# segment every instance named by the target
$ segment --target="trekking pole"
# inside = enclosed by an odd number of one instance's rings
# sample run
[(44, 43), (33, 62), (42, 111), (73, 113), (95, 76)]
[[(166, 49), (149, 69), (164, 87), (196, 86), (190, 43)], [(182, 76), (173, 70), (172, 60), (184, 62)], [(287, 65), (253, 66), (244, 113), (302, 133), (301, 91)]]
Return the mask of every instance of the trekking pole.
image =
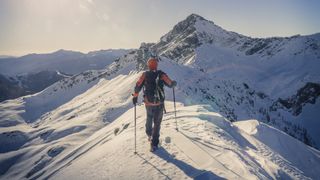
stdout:
[(135, 148), (134, 154), (137, 154), (136, 147), (136, 104), (134, 104), (134, 127), (135, 125), (134, 130), (135, 141), (133, 142), (135, 142), (134, 147), (135, 145), (134, 149)]
[(176, 131), (178, 131), (178, 127), (176, 115), (176, 108), (175, 95), (175, 88), (173, 88), (173, 93), (174, 107), (175, 119), (176, 127)]

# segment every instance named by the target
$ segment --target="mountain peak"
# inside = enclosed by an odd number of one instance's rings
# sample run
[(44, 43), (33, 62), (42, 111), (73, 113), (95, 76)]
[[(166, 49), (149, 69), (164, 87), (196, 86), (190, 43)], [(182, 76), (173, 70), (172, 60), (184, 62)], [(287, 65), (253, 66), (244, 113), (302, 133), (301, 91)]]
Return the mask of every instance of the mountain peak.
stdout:
[(190, 34), (195, 31), (195, 26), (197, 21), (200, 20), (205, 20), (204, 18), (196, 14), (191, 14), (185, 19), (181, 21), (173, 27), (173, 28), (165, 37), (169, 35), (174, 35), (174, 36), (178, 34), (185, 33)]
[(194, 50), (202, 44), (206, 43), (213, 42), (213, 39), (217, 39), (219, 36), (223, 35), (223, 39), (224, 38), (228, 37), (225, 30), (216, 25), (211, 21), (207, 20), (201, 16), (193, 13), (188, 16), (173, 27), (173, 29), (163, 36), (161, 37), (159, 42), (153, 47), (157, 53), (168, 58), (177, 60), (179, 58), (179, 63), (183, 64), (185, 60), (192, 58), (194, 54)]
[(59, 56), (70, 55), (83, 55), (83, 53), (81, 52), (69, 50), (61, 49), (59, 50), (58, 50), (52, 53), (49, 54)]
[(206, 19), (199, 15), (193, 13), (193, 14), (190, 15), (186, 17), (187, 18), (183, 20), (178, 23), (174, 28), (175, 29), (181, 30), (181, 29), (183, 30), (191, 26), (192, 27), (194, 27), (197, 21), (207, 21)]
[(78, 53), (80, 52), (70, 50), (60, 49), (52, 53), (54, 54), (58, 54), (71, 53)]
[(197, 14), (191, 13), (193, 14), (191, 14), (185, 19), (187, 20), (191, 21), (189, 20), (196, 21), (197, 19), (201, 20), (205, 20), (203, 17)]

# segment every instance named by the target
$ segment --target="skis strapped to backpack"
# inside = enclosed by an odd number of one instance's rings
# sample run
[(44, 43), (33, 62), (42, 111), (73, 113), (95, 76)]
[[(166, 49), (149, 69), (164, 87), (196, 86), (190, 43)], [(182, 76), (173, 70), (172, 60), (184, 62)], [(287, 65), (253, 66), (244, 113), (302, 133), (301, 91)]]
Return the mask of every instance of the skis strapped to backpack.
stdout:
[[(159, 102), (160, 101), (161, 97), (164, 101), (165, 97), (164, 89), (163, 89), (159, 86), (159, 82), (161, 77), (160, 78), (161, 74), (161, 71), (157, 71), (156, 85), (155, 92), (155, 100), (156, 98)], [(165, 114), (166, 112), (165, 106), (163, 101), (163, 108)]]
[(157, 71), (156, 86), (154, 96), (155, 94), (155, 100), (156, 98), (159, 102), (160, 100), (165, 98), (165, 95), (163, 89), (161, 89), (161, 87), (159, 85), (161, 73), (161, 71)]

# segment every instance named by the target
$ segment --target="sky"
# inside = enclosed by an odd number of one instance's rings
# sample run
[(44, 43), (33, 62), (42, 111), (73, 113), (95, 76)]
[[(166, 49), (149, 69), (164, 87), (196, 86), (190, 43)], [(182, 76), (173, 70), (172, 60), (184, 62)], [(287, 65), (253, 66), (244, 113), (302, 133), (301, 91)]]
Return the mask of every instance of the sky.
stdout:
[(19, 56), (31, 53), (47, 53), (62, 49), (86, 52), (103, 49), (128, 48), (138, 48), (142, 42), (156, 42), (166, 33), (172, 29), (174, 25), (183, 20), (191, 13), (195, 13), (211, 21), (227, 30), (253, 37), (291, 36), (296, 34), (307, 35), (320, 32), (320, 0), (314, 0), (0, 0), (0, 55), (8, 55)]

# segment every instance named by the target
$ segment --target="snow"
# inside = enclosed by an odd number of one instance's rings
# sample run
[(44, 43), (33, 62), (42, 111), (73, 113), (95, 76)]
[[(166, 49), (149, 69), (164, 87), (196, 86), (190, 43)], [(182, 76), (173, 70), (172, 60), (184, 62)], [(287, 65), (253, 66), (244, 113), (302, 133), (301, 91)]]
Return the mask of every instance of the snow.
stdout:
[[(5, 125), (1, 127), (1, 144), (5, 144), (8, 146), (5, 150), (1, 148), (0, 161), (1, 166), (6, 164), (7, 168), (1, 168), (1, 174), (5, 173), (10, 177), (19, 178), (26, 177), (30, 177), (51, 163), (55, 162), (55, 158), (64, 154), (79, 145), (89, 136), (99, 129), (108, 124), (124, 112), (123, 108), (128, 106), (131, 89), (127, 87), (133, 86), (138, 74), (134, 74), (124, 80), (123, 76), (119, 76), (111, 80), (103, 79), (95, 83), (91, 84), (91, 88), (83, 92), (76, 91), (79, 87), (88, 86), (87, 81), (80, 81), (68, 89), (63, 88), (52, 91), (50, 91), (59, 85), (59, 84), (49, 88), (37, 94), (19, 99), (8, 101), (2, 103), (1, 122)], [(30, 121), (29, 116), (23, 116), (25, 109), (39, 113), (39, 117), (33, 121)], [(49, 110), (45, 108), (50, 107), (51, 103), (54, 104), (59, 103), (58, 107)], [(74, 94), (71, 99), (65, 102), (65, 98), (69, 98), (69, 93)], [(13, 122), (18, 120), (17, 124), (9, 124), (4, 122)], [(37, 103), (42, 97), (46, 97), (41, 103)], [(17, 171), (21, 172), (16, 176), (11, 176)], [(41, 107), (44, 107), (43, 111), (36, 110)], [(15, 133), (22, 131), (22, 135)], [(12, 133), (15, 139), (11, 138)], [(12, 164), (8, 163), (9, 160)]]
[[(161, 135), (162, 142), (159, 150), (154, 153), (148, 151), (149, 147), (145, 133), (144, 134), (145, 111), (143, 106), (137, 106), (137, 155), (134, 154), (134, 142), (133, 109), (129, 110), (109, 125), (95, 133), (86, 143), (95, 144), (94, 147), (90, 146), (83, 149), (89, 149), (87, 153), (80, 157), (61, 164), (61, 166), (68, 165), (60, 171), (60, 167), (48, 174), (53, 179), (63, 179), (66, 177), (73, 179), (155, 179), (183, 179), (188, 178), (200, 179), (205, 177), (205, 179), (225, 178), (230, 179), (248, 179), (291, 178), (299, 178), (318, 177), (314, 172), (319, 172), (319, 152), (309, 148), (301, 149), (304, 153), (299, 157), (303, 158), (307, 157), (315, 163), (312, 171), (307, 164), (292, 164), (280, 161), (284, 159), (274, 159), (274, 156), (281, 158), (281, 154), (272, 151), (272, 155), (265, 153), (274, 146), (263, 146), (268, 140), (260, 137), (258, 138), (240, 131), (218, 114), (207, 111), (204, 106), (184, 106), (179, 103), (178, 108), (179, 133), (175, 129), (175, 125), (172, 102), (166, 102), (167, 108), (171, 111), (164, 118), (162, 126)], [(289, 148), (301, 143), (282, 133), (279, 137), (284, 139), (285, 141), (281, 143), (276, 142), (272, 145), (281, 145), (281, 148)], [(268, 126), (262, 131), (266, 136), (274, 134), (274, 129)], [(286, 160), (290, 162), (297, 156), (289, 151)], [(241, 127), (252, 124), (251, 120), (237, 124)], [(163, 142), (165, 137), (170, 137), (172, 142), (168, 143)], [(122, 130), (115, 135), (113, 133), (115, 128), (119, 128)], [(299, 169), (293, 166), (298, 165)], [(128, 127), (124, 128), (127, 123)], [(288, 142), (285, 140), (293, 140)]]
[(248, 121), (243, 121), (235, 122), (234, 125), (235, 125), (239, 128), (246, 133), (250, 135), (254, 135), (258, 133), (258, 129), (257, 129), (260, 124), (259, 121), (255, 120), (246, 120)]
[(234, 123), (239, 129), (246, 131), (247, 128), (251, 126), (252, 130), (256, 132), (251, 135), (259, 141), (263, 142), (264, 146), (270, 148), (273, 158), (278, 160), (280, 165), (283, 166), (285, 162), (284, 159), (288, 160), (288, 157), (290, 157), (290, 163), (288, 167), (290, 171), (294, 169), (304, 172), (304, 174), (309, 174), (310, 177), (316, 177), (318, 172), (319, 166), (314, 160), (319, 158), (320, 152), (310, 147), (306, 148), (304, 143), (295, 141), (297, 140), (276, 129), (267, 125), (260, 123), (256, 120), (250, 120), (248, 121), (242, 121)]
[[(1, 170), (3, 178), (20, 179), (24, 177), (32, 178), (69, 179), (172, 179), (215, 179), (219, 178), (236, 179), (268, 179), (285, 178), (302, 179), (315, 178), (320, 171), (320, 156), (319, 151), (313, 149), (271, 127), (255, 121), (244, 121), (237, 123), (231, 123), (218, 113), (214, 111), (207, 105), (195, 105), (187, 106), (180, 102), (177, 103), (177, 116), (179, 132), (175, 131), (175, 122), (172, 101), (166, 101), (166, 106), (168, 113), (164, 115), (161, 133), (161, 148), (154, 153), (149, 152), (149, 147), (144, 129), (145, 115), (144, 105), (137, 106), (137, 155), (134, 154), (134, 142), (133, 109), (131, 103), (130, 92), (140, 74), (136, 72), (131, 72), (127, 75), (121, 74), (111, 79), (101, 79), (89, 89), (41, 117), (41, 121), (37, 121), (29, 126), (23, 123), (12, 127), (1, 127), (2, 132), (13, 132), (13, 127), (22, 130), (27, 138), (20, 147), (16, 147), (14, 151), (5, 150), (0, 155)], [(41, 97), (51, 88), (33, 96)], [(14, 105), (14, 101), (8, 101), (1, 106), (8, 104)], [(298, 147), (294, 153), (290, 151), (293, 147)], [(168, 75), (177, 78), (179, 72), (175, 74)], [(166, 137), (170, 138), (170, 143), (165, 142)], [(282, 141), (270, 141), (276, 138)], [(0, 140), (8, 140), (8, 136)], [(244, 127), (250, 130), (240, 130)], [(314, 168), (310, 169), (309, 162)]]

